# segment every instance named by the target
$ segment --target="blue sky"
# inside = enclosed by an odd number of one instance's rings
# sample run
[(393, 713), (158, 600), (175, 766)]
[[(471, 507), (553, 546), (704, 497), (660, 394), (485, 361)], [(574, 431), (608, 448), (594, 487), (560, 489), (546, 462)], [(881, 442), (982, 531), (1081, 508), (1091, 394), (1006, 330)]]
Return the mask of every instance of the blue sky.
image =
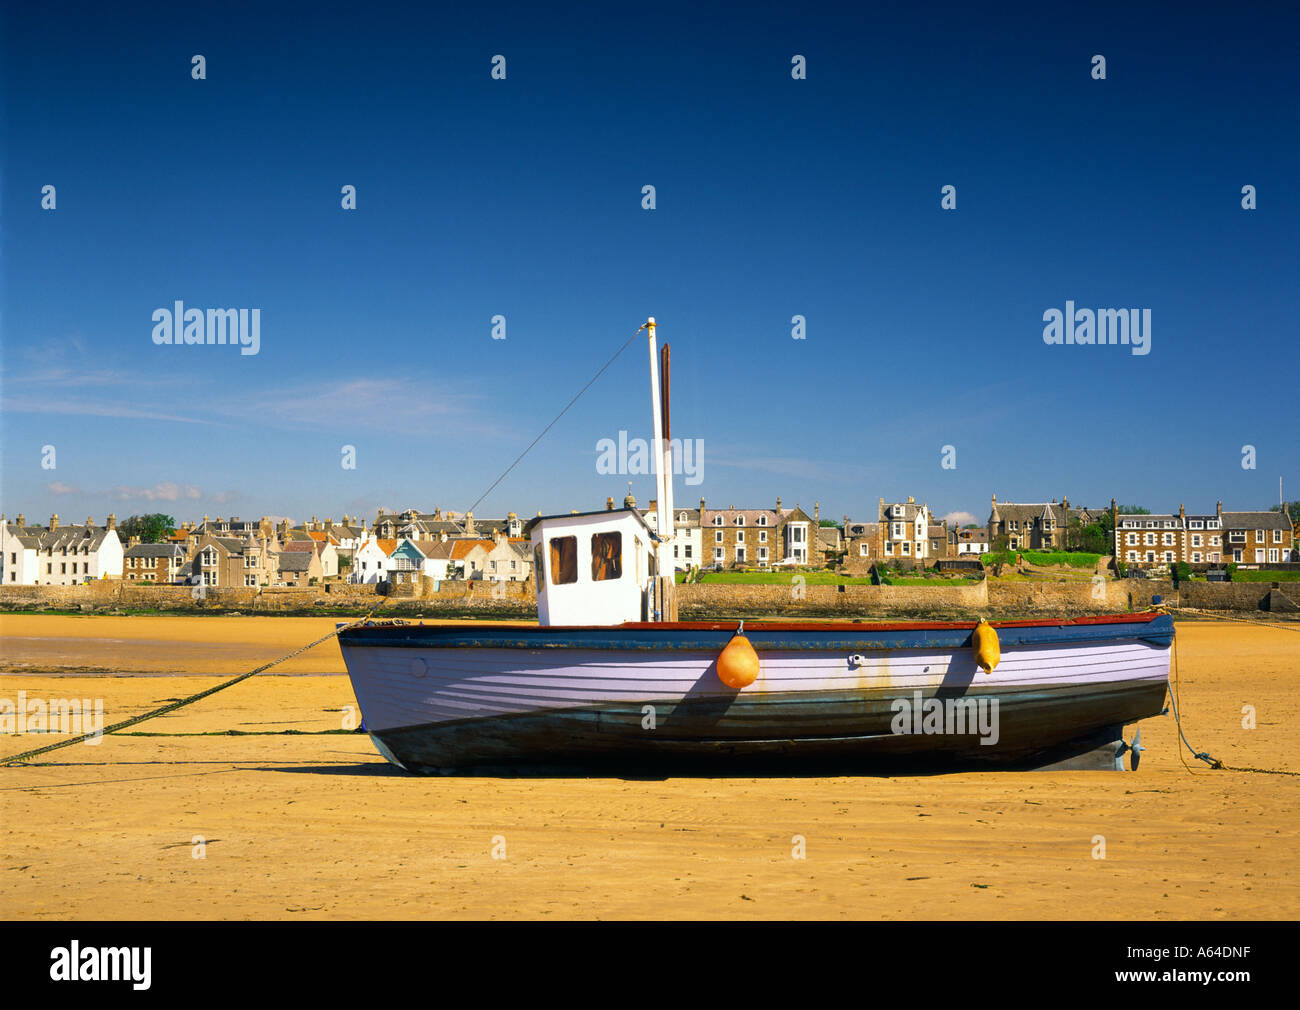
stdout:
[[(1268, 506), (1300, 491), (1294, 400), (1300, 68), (1293, 54), (1297, 18), (1239, 6), (1216, 13), (1026, 7), (1000, 14), (785, 4), (708, 12), (704, 7), (388, 9), (323, 4), (181, 7), (48, 4), (4, 13), (0, 508), (38, 520), (162, 510), (174, 515), (307, 516), (470, 505), (649, 314), (673, 349), (674, 434), (704, 439), (703, 484), (677, 487), (678, 501), (742, 506), (821, 501), (823, 516), (874, 517), (876, 499), (915, 496), (937, 511), (987, 517), (989, 499), (1141, 502), (1154, 509)], [(477, 510), (480, 515), (589, 508), (625, 493), (627, 478), (596, 473), (598, 439), (649, 433), (646, 352), (638, 340)], [(153, 344), (151, 313), (180, 299), (189, 307), (261, 309), (261, 352)], [(1069, 300), (1081, 307), (1151, 309), (1152, 350), (1045, 345), (1042, 313)], [(956, 186), (957, 210), (940, 209), (941, 186)], [(792, 55), (807, 57), (807, 80), (791, 79)], [(57, 210), (41, 209), (42, 186), (57, 186)], [(791, 339), (793, 315), (807, 317), (807, 340)], [(207, 80), (191, 79), (192, 55), (206, 57)], [(1241, 209), (1245, 184), (1256, 186), (1258, 210)], [(507, 339), (490, 339), (495, 314), (507, 317)], [(339, 206), (346, 184), (357, 186), (357, 210)], [(506, 80), (490, 78), (493, 55), (506, 56)], [(1106, 80), (1091, 78), (1092, 55), (1106, 56)], [(342, 445), (356, 446), (356, 470), (341, 468)], [(941, 467), (942, 446), (956, 446), (956, 469)], [(1242, 469), (1242, 446), (1255, 446), (1256, 470)], [(641, 209), (645, 184), (656, 186), (656, 209)], [(56, 447), (56, 469), (42, 469), (43, 445)], [(646, 500), (653, 482), (637, 475), (633, 491)]]

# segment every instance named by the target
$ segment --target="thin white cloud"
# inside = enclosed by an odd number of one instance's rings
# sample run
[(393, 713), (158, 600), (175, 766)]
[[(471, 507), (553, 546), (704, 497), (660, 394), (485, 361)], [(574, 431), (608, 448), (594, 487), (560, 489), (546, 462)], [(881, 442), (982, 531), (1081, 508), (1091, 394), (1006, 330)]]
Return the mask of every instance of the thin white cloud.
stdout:
[(941, 517), (951, 525), (962, 526), (977, 524), (981, 521), (974, 514), (964, 511), (952, 511)]

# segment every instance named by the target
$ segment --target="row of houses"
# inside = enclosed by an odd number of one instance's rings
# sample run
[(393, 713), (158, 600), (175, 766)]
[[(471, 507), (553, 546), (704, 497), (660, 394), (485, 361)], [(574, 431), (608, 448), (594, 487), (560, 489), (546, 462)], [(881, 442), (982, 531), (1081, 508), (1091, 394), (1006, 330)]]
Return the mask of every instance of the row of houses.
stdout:
[[(403, 511), (389, 514), (380, 509), (372, 526), (365, 518), (313, 519), (295, 526), (287, 520), (222, 518), (183, 523), (164, 543), (121, 542), (113, 514), (102, 524), (61, 525), (56, 513), (46, 526), (28, 525), (21, 513), (11, 522), (0, 516), (0, 583), (71, 585), (105, 577), (161, 584), (194, 584), (216, 587), (306, 586), (334, 578), (358, 584), (404, 584), (417, 578), (526, 581), (533, 570), (525, 523), (513, 511), (501, 519), (476, 519), (472, 513)], [(961, 529), (932, 514), (925, 502), (879, 500), (876, 519), (823, 524), (816, 501), (811, 514), (776, 497), (773, 508), (710, 508), (702, 497), (697, 508), (674, 508), (673, 564), (676, 570), (753, 568), (769, 570), (836, 567), (848, 573), (864, 573), (877, 563), (925, 568), (947, 558), (977, 557), (991, 549), (1058, 550), (1072, 545), (1071, 533), (1110, 520), (1115, 561), (1144, 566), (1286, 563), (1297, 559), (1291, 518), (1282, 511), (1224, 511), (1220, 501), (1212, 514), (1122, 514), (1113, 499), (1108, 510), (1071, 505), (1068, 498), (1035, 503), (1000, 502), (994, 494), (986, 527)], [(639, 511), (653, 530), (658, 525), (655, 500), (642, 509), (629, 492), (622, 507)]]

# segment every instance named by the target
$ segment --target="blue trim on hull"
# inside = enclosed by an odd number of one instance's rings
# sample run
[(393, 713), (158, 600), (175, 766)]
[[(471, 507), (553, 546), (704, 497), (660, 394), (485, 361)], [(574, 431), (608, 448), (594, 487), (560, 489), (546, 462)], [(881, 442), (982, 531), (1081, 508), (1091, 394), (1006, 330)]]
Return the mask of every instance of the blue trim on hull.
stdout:
[[(470, 628), (460, 625), (419, 624), (413, 625), (361, 625), (341, 632), (340, 647), (578, 649), (610, 651), (716, 651), (724, 647), (736, 630), (732, 625), (718, 625), (716, 630), (668, 625), (657, 627), (530, 628), (505, 626)], [(751, 623), (744, 632), (756, 650), (862, 652), (913, 649), (949, 650), (970, 647), (973, 627), (878, 628), (848, 623), (829, 629), (824, 626), (797, 629), (784, 625), (773, 631)], [(1001, 647), (1087, 644), (1139, 640), (1161, 647), (1171, 645), (1174, 635), (1173, 619), (1166, 614), (1150, 619), (1109, 623), (1069, 623), (996, 627)]]

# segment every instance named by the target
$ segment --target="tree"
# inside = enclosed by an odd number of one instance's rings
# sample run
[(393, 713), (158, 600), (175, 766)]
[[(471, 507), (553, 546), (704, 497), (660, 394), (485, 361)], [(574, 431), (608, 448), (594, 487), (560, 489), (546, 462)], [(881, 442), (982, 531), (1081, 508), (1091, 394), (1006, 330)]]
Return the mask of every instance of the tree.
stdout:
[(1117, 510), (1119, 514), (1139, 515), (1147, 515), (1151, 514), (1150, 509), (1139, 505), (1118, 505)]
[(134, 515), (122, 522), (118, 529), (119, 537), (125, 541), (132, 537), (138, 537), (141, 543), (157, 543), (172, 535), (175, 529), (175, 521), (173, 517), (160, 513), (142, 515)]

